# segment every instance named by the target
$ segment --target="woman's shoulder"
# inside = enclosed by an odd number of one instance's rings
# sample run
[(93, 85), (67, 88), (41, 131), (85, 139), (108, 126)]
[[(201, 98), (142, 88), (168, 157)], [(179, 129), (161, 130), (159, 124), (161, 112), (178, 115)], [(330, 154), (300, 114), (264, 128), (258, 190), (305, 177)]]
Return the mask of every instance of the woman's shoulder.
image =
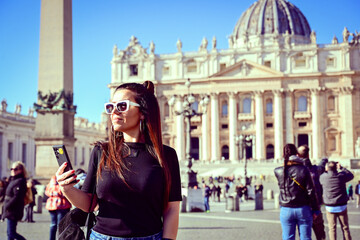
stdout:
[(164, 153), (167, 154), (176, 154), (176, 150), (173, 148), (167, 145), (163, 145)]

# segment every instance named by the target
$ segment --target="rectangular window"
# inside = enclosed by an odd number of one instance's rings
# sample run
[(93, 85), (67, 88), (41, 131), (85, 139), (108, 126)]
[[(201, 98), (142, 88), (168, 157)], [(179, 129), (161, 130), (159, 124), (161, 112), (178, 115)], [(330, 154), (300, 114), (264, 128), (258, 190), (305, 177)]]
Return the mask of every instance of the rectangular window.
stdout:
[(138, 74), (138, 65), (136, 64), (131, 64), (130, 67), (130, 76), (137, 76)]
[(264, 66), (271, 68), (271, 61), (264, 61)]
[(191, 130), (193, 130), (197, 129), (197, 126), (196, 125), (192, 125), (191, 128)]
[(80, 163), (80, 165), (84, 165), (85, 161), (85, 149), (83, 146), (82, 151), (82, 159)]
[(76, 167), (77, 165), (77, 160), (78, 162), (77, 155), (77, 147), (75, 147), (74, 150), (74, 163)]
[(170, 67), (169, 66), (165, 66), (165, 68), (164, 66), (162, 71), (164, 76), (170, 75)]
[(26, 166), (26, 162), (27, 158), (26, 159), (27, 155), (27, 145), (28, 144), (24, 143), (22, 145), (22, 161)]
[(220, 71), (224, 70), (226, 67), (226, 63), (220, 63)]
[(189, 65), (187, 68), (187, 72), (190, 73), (196, 73), (197, 71), (197, 66), (195, 65)]
[(228, 124), (222, 124), (222, 129), (228, 129)]
[(298, 126), (301, 127), (306, 127), (307, 126), (307, 122), (299, 122)]
[(295, 67), (305, 67), (306, 65), (306, 60), (302, 58), (300, 59), (296, 59), (295, 62)]
[(8, 159), (9, 161), (13, 161), (13, 143), (12, 142), (8, 142)]
[(326, 66), (329, 67), (334, 67), (335, 65), (335, 59), (333, 58), (327, 58), (326, 61)]
[(273, 128), (273, 123), (266, 123), (266, 128)]

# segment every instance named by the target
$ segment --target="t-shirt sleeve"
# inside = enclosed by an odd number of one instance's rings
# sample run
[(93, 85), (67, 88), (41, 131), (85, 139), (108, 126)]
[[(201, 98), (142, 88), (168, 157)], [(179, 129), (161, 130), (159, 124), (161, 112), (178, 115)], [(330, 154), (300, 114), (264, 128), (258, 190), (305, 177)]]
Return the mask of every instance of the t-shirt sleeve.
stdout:
[(164, 146), (165, 157), (167, 160), (169, 167), (171, 180), (171, 184), (169, 196), (169, 202), (174, 201), (182, 201), (181, 187), (181, 183), (180, 174), (179, 164), (176, 152), (174, 149), (167, 146)]
[(96, 158), (98, 158), (98, 152), (100, 149), (100, 147), (99, 146), (95, 146), (92, 151), (90, 157), (89, 163), (88, 170), (86, 177), (81, 189), (84, 192), (88, 193), (92, 193), (94, 187), (96, 183), (96, 175), (98, 163), (101, 160)]

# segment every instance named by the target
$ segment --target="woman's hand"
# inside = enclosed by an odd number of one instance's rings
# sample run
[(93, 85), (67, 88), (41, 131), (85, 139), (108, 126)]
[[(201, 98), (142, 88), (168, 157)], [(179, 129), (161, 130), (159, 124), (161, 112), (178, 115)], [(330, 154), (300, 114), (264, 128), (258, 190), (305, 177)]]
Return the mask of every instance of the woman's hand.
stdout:
[(75, 170), (71, 170), (64, 173), (64, 170), (67, 164), (66, 162), (59, 167), (56, 173), (56, 179), (59, 185), (62, 192), (66, 192), (66, 191), (74, 186), (80, 180), (76, 180)]

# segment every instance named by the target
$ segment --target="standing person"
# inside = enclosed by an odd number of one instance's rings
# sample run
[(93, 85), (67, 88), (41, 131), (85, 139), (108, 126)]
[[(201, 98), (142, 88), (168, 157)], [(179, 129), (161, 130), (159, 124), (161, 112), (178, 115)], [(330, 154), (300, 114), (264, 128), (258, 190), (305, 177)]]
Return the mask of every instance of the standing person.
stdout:
[(284, 166), (276, 168), (274, 172), (277, 179), (280, 190), (279, 200), (281, 208), (280, 211), (280, 220), (282, 228), (282, 238), (294, 240), (295, 239), (296, 227), (298, 227), (301, 240), (306, 240), (311, 239), (311, 228), (313, 220), (319, 212), (319, 206), (316, 199), (315, 191), (309, 170), (304, 166), (302, 161), (297, 156), (297, 150), (295, 145), (291, 144), (286, 144), (284, 148)]
[(205, 210), (208, 214), (210, 212), (209, 199), (211, 195), (211, 190), (209, 186), (205, 184), (204, 185), (204, 202)]
[(354, 200), (353, 195), (353, 188), (352, 184), (349, 184), (348, 188), (347, 189), (347, 193), (350, 201), (351, 199), (353, 201)]
[(26, 194), (27, 188), (26, 184), (27, 172), (25, 167), (23, 163), (19, 161), (12, 163), (11, 171), (11, 175), (9, 183), (6, 189), (4, 205), (4, 214), (3, 218), (7, 220), (7, 232), (8, 240), (13, 240), (15, 239), (20, 240), (24, 240), (25, 238), (16, 232), (17, 223), (22, 219), (24, 211), (24, 199)]
[(34, 223), (35, 221), (33, 219), (33, 208), (35, 205), (35, 196), (37, 193), (36, 188), (35, 188), (33, 179), (29, 179), (27, 182), (27, 188), (30, 188), (32, 196), (32, 202), (31, 202), (25, 207), (26, 211), (26, 216), (24, 221), (26, 221), (30, 223)]
[(2, 217), (3, 213), (3, 209), (5, 196), (6, 188), (6, 183), (5, 181), (1, 179), (0, 182), (0, 218), (1, 222), (3, 219)]
[(221, 189), (220, 184), (218, 184), (216, 191), (218, 202), (220, 202), (220, 198), (222, 190)]
[(360, 202), (360, 179), (358, 183), (355, 187), (356, 203), (356, 208), (359, 208)]
[(350, 232), (348, 219), (347, 208), (348, 196), (346, 190), (346, 183), (352, 180), (354, 176), (350, 171), (342, 167), (338, 162), (330, 161), (325, 168), (327, 172), (323, 173), (320, 177), (320, 183), (322, 184), (324, 192), (323, 195), (328, 223), (329, 227), (329, 236), (330, 240), (336, 240), (336, 225), (337, 219), (339, 219), (343, 234), (345, 240), (351, 240), (351, 236)]
[[(309, 158), (309, 148), (307, 145), (303, 145), (299, 147), (298, 148), (298, 156), (302, 159), (304, 164), (308, 169), (310, 172), (311, 177), (313, 181), (315, 189), (315, 193), (318, 201), (319, 209), (320, 211), (321, 207), (321, 204), (323, 204), (322, 193), (323, 195), (323, 190), (319, 180), (320, 176), (325, 170), (325, 166), (329, 159), (323, 158), (319, 165), (313, 165), (310, 159)], [(326, 236), (324, 222), (322, 212), (321, 214), (321, 210), (319, 214), (313, 221), (312, 227), (315, 234), (317, 240), (325, 240)]]
[[(154, 94), (154, 84), (148, 80), (144, 84), (132, 83), (125, 83), (115, 89), (111, 103), (105, 104), (105, 112), (110, 115), (111, 124), (108, 129), (108, 141), (98, 143), (92, 152), (87, 176), (81, 190), (75, 188), (70, 184), (76, 177), (69, 177), (74, 171), (63, 172), (66, 165), (61, 165), (56, 174), (62, 191), (73, 204), (84, 211), (89, 211), (93, 186), (96, 186), (96, 192), (91, 210), (98, 204), (99, 210), (96, 223), (91, 232), (90, 239), (108, 239), (112, 236), (119, 238), (126, 238), (147, 240), (148, 239), (176, 239), (178, 228), (180, 202), (182, 198), (179, 165), (175, 150), (162, 144), (161, 126), (159, 105)], [(99, 163), (95, 162), (97, 154), (100, 149), (103, 153)]]
[(70, 210), (72, 206), (71, 204), (60, 190), (60, 186), (56, 179), (56, 176), (52, 176), (50, 181), (47, 186), (45, 190), (45, 195), (49, 197), (46, 202), (45, 208), (49, 211), (51, 219), (50, 228), (50, 240), (55, 240), (56, 238), (56, 234), (59, 222)]

